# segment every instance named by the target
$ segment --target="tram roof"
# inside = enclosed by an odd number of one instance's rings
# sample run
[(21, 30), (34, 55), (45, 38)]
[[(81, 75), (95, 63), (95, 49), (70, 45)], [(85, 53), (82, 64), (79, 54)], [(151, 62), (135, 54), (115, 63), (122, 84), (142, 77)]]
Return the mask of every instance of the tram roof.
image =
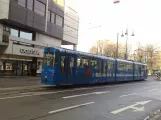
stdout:
[(138, 65), (143, 65), (147, 66), (147, 64), (139, 62), (133, 62)]
[(114, 58), (110, 57), (103, 56), (99, 55), (96, 55), (84, 52), (72, 50), (64, 48), (54, 47), (48, 47), (47, 49), (47, 47), (43, 50), (46, 52), (50, 51), (51, 52), (63, 52), (71, 54), (76, 54), (82, 56), (92, 57), (100, 59), (104, 59), (115, 60)]
[(115, 59), (119, 62), (124, 62), (129, 63), (133, 63), (133, 61), (120, 59)]

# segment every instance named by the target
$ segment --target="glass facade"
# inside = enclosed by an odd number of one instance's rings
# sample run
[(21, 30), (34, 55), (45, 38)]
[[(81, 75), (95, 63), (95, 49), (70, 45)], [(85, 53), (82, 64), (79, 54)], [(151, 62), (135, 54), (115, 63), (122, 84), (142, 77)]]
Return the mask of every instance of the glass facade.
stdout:
[(55, 23), (55, 13), (52, 12), (51, 18), (51, 22), (54, 23)]
[(15, 29), (11, 28), (10, 30), (10, 34), (14, 36), (19, 37), (19, 31)]
[(41, 2), (37, 0), (35, 0), (35, 4), (34, 9), (35, 12), (42, 16), (45, 16), (45, 4), (44, 4)]
[(33, 0), (28, 0), (27, 3), (27, 8), (31, 10), (33, 10)]
[(25, 31), (20, 31), (20, 38), (29, 39), (27, 40), (32, 40), (33, 35), (31, 34), (33, 33), (23, 32)]
[(26, 7), (26, 0), (18, 0), (18, 4), (24, 7)]
[(51, 20), (51, 12), (52, 11), (48, 10), (48, 16), (47, 16), (49, 23)]
[(61, 16), (57, 15), (56, 16), (56, 25), (58, 25), (62, 27), (63, 27), (63, 18)]
[(17, 29), (11, 28), (4, 26), (3, 30), (6, 32), (7, 32), (11, 35), (22, 38), (29, 40), (33, 40), (34, 38), (33, 37), (33, 33), (32, 32), (28, 32)]

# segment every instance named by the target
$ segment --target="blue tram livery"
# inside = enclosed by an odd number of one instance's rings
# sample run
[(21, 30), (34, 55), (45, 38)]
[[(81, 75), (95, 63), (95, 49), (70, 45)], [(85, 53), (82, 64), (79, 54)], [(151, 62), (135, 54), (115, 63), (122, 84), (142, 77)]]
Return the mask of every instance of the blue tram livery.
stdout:
[(88, 53), (71, 50), (63, 48), (50, 47), (44, 49), (44, 63), (42, 67), (41, 83), (43, 84), (52, 85), (62, 85), (67, 84), (65, 85), (78, 84), (93, 84), (98, 83), (113, 82), (126, 81), (143, 80), (147, 79), (147, 65), (142, 63), (125, 60), (110, 58), (112, 57), (107, 57), (103, 56), (90, 54)]

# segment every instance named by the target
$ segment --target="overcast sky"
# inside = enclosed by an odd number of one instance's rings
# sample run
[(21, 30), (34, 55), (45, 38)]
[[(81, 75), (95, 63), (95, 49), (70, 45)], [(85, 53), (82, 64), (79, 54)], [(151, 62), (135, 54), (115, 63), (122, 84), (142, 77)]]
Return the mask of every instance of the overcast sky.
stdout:
[[(129, 36), (130, 35), (134, 29), (135, 36), (134, 37), (130, 36), (129, 37), (128, 42), (133, 46), (132, 50), (136, 49), (136, 45), (140, 42), (142, 44), (155, 44), (159, 46), (161, 43), (161, 0), (120, 0), (120, 4), (113, 4), (113, 0), (73, 0), (73, 4), (76, 8), (78, 11), (80, 20), (79, 33), (78, 50), (88, 52), (88, 51), (90, 47), (91, 46), (95, 44), (96, 40), (102, 39), (106, 39), (111, 41), (116, 42), (116, 37), (117, 33), (122, 33), (123, 30), (124, 34), (128, 25), (129, 32)], [(125, 44), (126, 37), (122, 38), (120, 36), (119, 41), (120, 43)]]

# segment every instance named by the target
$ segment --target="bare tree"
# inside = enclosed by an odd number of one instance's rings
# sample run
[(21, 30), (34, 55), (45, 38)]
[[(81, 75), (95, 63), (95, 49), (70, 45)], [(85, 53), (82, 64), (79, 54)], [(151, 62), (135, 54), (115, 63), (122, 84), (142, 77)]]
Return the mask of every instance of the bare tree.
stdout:
[[(112, 57), (116, 57), (116, 43), (111, 42), (107, 40), (98, 40), (96, 43), (96, 45), (92, 46), (89, 51), (90, 53), (102, 55)], [(118, 46), (119, 51), (118, 52), (118, 58), (119, 58), (123, 59), (124, 57), (125, 50), (125, 46), (124, 46), (120, 44)]]
[(155, 69), (160, 69), (160, 64), (158, 64), (157, 60), (161, 58), (160, 57), (158, 53), (157, 55), (157, 50), (160, 48), (153, 44), (148, 44), (144, 46), (143, 46), (140, 44), (139, 43), (137, 50), (135, 50), (135, 58), (134, 60), (141, 62), (143, 62), (147, 64), (148, 65), (149, 73), (152, 74)]

